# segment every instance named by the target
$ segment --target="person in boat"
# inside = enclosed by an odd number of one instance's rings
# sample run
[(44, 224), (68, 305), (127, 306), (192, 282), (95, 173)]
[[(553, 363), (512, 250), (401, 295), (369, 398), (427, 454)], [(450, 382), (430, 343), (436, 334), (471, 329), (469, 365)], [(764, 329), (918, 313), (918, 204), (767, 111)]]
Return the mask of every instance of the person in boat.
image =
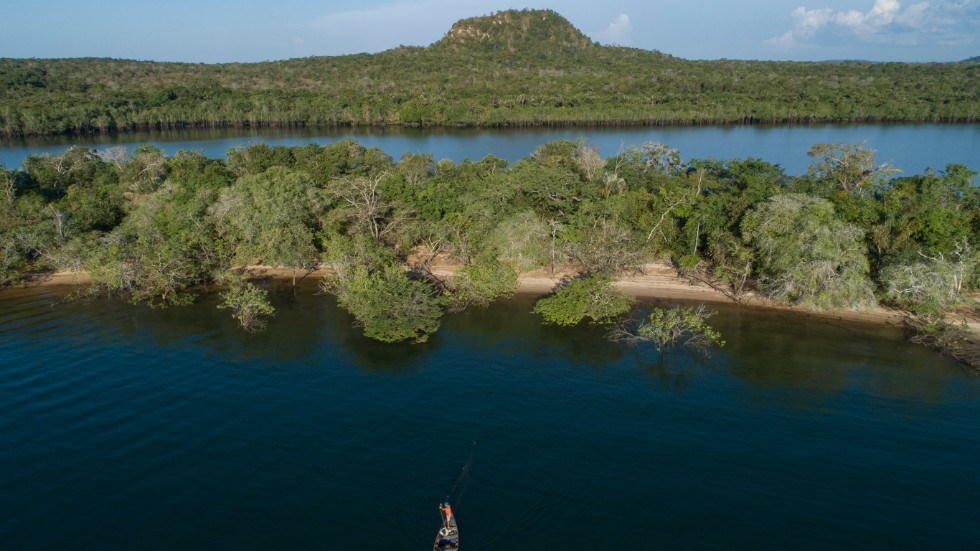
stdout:
[(449, 525), (452, 519), (452, 512), (451, 507), (448, 501), (439, 507), (445, 517), (445, 522), (443, 523), (447, 526)]

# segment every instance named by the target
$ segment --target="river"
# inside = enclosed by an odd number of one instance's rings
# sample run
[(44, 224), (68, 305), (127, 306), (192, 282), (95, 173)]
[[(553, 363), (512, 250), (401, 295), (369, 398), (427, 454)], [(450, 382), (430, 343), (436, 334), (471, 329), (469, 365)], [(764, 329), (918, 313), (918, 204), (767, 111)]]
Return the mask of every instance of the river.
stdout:
[(583, 139), (597, 147), (603, 156), (614, 155), (623, 148), (651, 141), (665, 143), (678, 149), (685, 159), (697, 158), (736, 159), (755, 157), (780, 165), (791, 175), (804, 174), (811, 160), (807, 155), (810, 146), (819, 143), (844, 142), (864, 145), (877, 151), (878, 160), (899, 168), (906, 174), (921, 173), (928, 167), (940, 170), (950, 163), (963, 164), (980, 171), (980, 124), (894, 124), (887, 125), (742, 126), (516, 129), (304, 129), (244, 131), (224, 130), (189, 130), (104, 136), (66, 137), (0, 142), (0, 162), (10, 169), (19, 166), (27, 156), (58, 153), (70, 145), (84, 145), (102, 150), (116, 146), (132, 147), (145, 143), (158, 146), (171, 155), (179, 150), (199, 150), (212, 157), (223, 157), (229, 148), (248, 143), (295, 146), (311, 143), (329, 143), (350, 137), (369, 147), (378, 146), (397, 159), (405, 152), (430, 153), (437, 159), (479, 159), (489, 154), (513, 161), (530, 154), (541, 144), (558, 139)]
[(935, 353), (907, 343), (895, 328), (830, 321), (784, 313), (720, 307), (713, 321), (729, 344), (706, 360), (681, 351), (661, 358), (648, 347), (629, 348), (603, 341), (600, 328), (546, 328), (531, 311), (532, 298), (520, 297), (483, 309), (448, 316), (432, 342), (420, 345), (386, 345), (366, 340), (330, 298), (306, 282), (298, 288), (280, 287), (272, 295), (279, 312), (264, 334), (242, 334), (211, 295), (186, 308), (154, 309), (108, 300), (66, 303), (58, 288), (0, 289), (0, 539), (8, 549), (429, 549), (439, 522), (437, 503), (448, 495), (453, 500), (465, 549), (543, 548), (548, 549), (968, 549), (978, 541), (980, 379)]

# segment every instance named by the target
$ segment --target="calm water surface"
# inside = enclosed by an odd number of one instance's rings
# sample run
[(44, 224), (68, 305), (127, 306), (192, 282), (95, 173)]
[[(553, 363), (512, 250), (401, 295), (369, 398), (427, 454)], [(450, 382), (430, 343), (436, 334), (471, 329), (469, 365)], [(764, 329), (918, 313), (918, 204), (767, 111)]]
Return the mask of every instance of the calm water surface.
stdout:
[(190, 307), (156, 310), (110, 301), (65, 304), (56, 290), (0, 290), (0, 546), (10, 549), (427, 549), (439, 524), (437, 501), (452, 496), (466, 549), (505, 549), (526, 541), (551, 549), (639, 548), (644, 549), (974, 549), (979, 536), (980, 381), (941, 356), (907, 344), (896, 330), (777, 314), (724, 308), (714, 320), (729, 345), (702, 362), (683, 352), (660, 359), (647, 348), (623, 348), (603, 341), (598, 329), (559, 330), (540, 325), (527, 297), (446, 318), (438, 336), (425, 345), (389, 346), (365, 340), (331, 299), (305, 287), (275, 292), (279, 313), (265, 334), (243, 335), (211, 296)]
[(154, 144), (171, 155), (182, 149), (202, 151), (210, 157), (224, 157), (228, 149), (248, 143), (295, 146), (311, 143), (332, 143), (345, 138), (353, 138), (368, 147), (378, 146), (398, 160), (404, 152), (431, 153), (438, 159), (479, 159), (490, 154), (512, 161), (528, 155), (544, 142), (560, 139), (584, 139), (597, 146), (603, 156), (613, 155), (624, 148), (650, 141), (666, 143), (679, 149), (684, 158), (740, 159), (754, 156), (781, 165), (791, 175), (804, 174), (811, 160), (807, 155), (809, 148), (816, 143), (843, 142), (862, 144), (878, 151), (878, 161), (887, 161), (909, 174), (921, 173), (928, 167), (940, 170), (950, 163), (964, 164), (980, 171), (980, 124), (945, 125), (937, 124), (915, 125), (858, 125), (592, 128), (455, 130), (451, 129), (418, 130), (408, 129), (264, 129), (260, 131), (194, 130), (76, 138), (55, 138), (0, 143), (0, 162), (10, 168), (17, 167), (29, 155), (59, 153), (70, 145), (83, 145), (103, 150), (115, 146), (133, 147), (145, 143)]

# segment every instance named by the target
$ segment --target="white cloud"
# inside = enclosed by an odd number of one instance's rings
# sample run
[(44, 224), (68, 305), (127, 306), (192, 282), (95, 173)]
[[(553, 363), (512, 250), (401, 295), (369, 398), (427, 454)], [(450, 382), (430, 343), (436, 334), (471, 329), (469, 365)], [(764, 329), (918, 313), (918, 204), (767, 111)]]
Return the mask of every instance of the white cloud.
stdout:
[(866, 11), (853, 10), (837, 11), (830, 8), (809, 9), (801, 6), (792, 11), (793, 29), (769, 39), (765, 43), (782, 48), (789, 48), (813, 42), (828, 34), (835, 34), (859, 41), (911, 45), (925, 43), (938, 43), (951, 40), (972, 41), (971, 21), (976, 24), (980, 10), (975, 0), (926, 2), (920, 2), (903, 9), (900, 0), (875, 0), (873, 5)]
[(818, 31), (832, 20), (834, 16), (832, 10), (828, 8), (808, 10), (803, 7), (799, 7), (791, 14), (795, 20), (794, 36), (801, 38), (810, 38)]
[(805, 40), (811, 38), (822, 28), (833, 19), (834, 14), (834, 10), (828, 8), (824, 8), (816, 10), (809, 10), (803, 7), (794, 9), (792, 14), (794, 23), (793, 29), (780, 36), (768, 39), (768, 41), (784, 47), (790, 47), (795, 45), (800, 40)]
[(631, 43), (633, 27), (628, 14), (620, 14), (617, 18), (612, 21), (605, 30), (598, 34), (599, 41), (607, 44), (628, 45)]
[(791, 14), (794, 20), (794, 29), (779, 36), (770, 38), (765, 42), (785, 48), (789, 48), (815, 36), (814, 35), (834, 19), (834, 10), (827, 8), (808, 10), (803, 7), (798, 7)]
[(916, 4), (902, 11), (900, 2), (896, 0), (876, 0), (871, 10), (865, 13), (855, 10), (850, 10), (846, 12), (841, 12), (834, 15), (834, 22), (843, 27), (849, 28), (856, 33), (870, 32), (874, 33), (893, 25), (900, 25), (910, 27), (915, 27), (923, 21), (930, 6), (928, 2)]

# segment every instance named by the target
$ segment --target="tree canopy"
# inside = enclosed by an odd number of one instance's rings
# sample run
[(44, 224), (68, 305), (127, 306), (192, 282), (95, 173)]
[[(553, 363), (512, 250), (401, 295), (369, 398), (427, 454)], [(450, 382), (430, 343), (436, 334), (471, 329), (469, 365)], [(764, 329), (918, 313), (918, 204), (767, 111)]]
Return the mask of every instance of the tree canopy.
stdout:
[(836, 218), (832, 204), (824, 199), (800, 194), (784, 194), (772, 197), (747, 214), (742, 223), (743, 239), (753, 247), (763, 284), (769, 294), (778, 300), (819, 308), (849, 308), (871, 306), (875, 304), (863, 234), (859, 228), (845, 223)]
[(534, 313), (541, 314), (547, 323), (563, 326), (576, 325), (587, 319), (593, 324), (601, 325), (613, 323), (621, 316), (628, 313), (636, 299), (626, 295), (612, 287), (608, 276), (595, 275), (590, 277), (570, 281), (556, 291), (552, 296), (539, 300), (534, 307)]
[[(128, 152), (70, 148), (55, 155), (31, 157), (17, 170), (0, 169), (0, 279), (5, 285), (44, 270), (87, 270), (95, 290), (154, 305), (184, 304), (210, 284), (226, 284), (227, 273), (257, 262), (294, 270), (331, 269), (323, 284), (372, 339), (421, 342), (437, 330), (442, 312), (481, 306), (515, 291), (518, 274), (574, 274), (569, 282), (535, 307), (546, 322), (566, 326), (586, 321), (605, 325), (630, 310), (633, 301), (614, 290), (610, 279), (636, 271), (652, 260), (668, 260), (692, 280), (705, 282), (740, 303), (753, 291), (785, 303), (814, 308), (865, 308), (880, 300), (921, 317), (919, 327), (935, 327), (980, 280), (976, 251), (980, 241), (980, 202), (975, 173), (959, 164), (917, 175), (895, 175), (845, 189), (834, 172), (837, 162), (820, 157), (808, 174), (790, 178), (778, 167), (759, 159), (681, 161), (676, 149), (651, 143), (602, 159), (585, 143), (562, 140), (545, 144), (513, 164), (491, 156), (459, 163), (410, 154), (397, 161), (383, 151), (346, 140), (332, 144), (274, 148), (259, 144), (232, 149), (224, 160), (184, 151), (168, 157), (150, 147)], [(262, 290), (239, 284), (224, 297), (232, 312), (264, 319)], [(814, 148), (826, 154), (873, 159), (862, 147), (833, 144)], [(454, 265), (450, 276), (435, 268), (442, 262)]]

